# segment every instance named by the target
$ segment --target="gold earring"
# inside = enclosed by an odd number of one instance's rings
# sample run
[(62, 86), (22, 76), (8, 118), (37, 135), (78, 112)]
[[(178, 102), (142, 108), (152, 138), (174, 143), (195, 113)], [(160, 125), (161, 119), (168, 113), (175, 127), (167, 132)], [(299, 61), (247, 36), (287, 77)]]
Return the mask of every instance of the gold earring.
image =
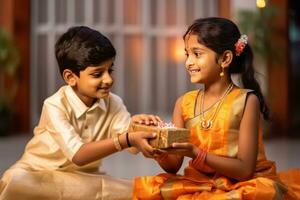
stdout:
[(222, 77), (224, 76), (224, 67), (220, 67), (222, 68), (222, 72), (219, 74), (221, 78)]

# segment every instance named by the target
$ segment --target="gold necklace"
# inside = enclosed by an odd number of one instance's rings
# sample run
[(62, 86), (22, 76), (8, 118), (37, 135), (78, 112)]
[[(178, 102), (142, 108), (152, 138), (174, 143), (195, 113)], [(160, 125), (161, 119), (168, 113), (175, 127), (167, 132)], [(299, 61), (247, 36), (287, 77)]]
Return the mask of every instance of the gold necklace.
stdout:
[(205, 90), (204, 88), (202, 94), (201, 92), (200, 101), (200, 126), (202, 130), (207, 130), (211, 128), (219, 110), (225, 98), (229, 93), (232, 89), (234, 85), (232, 84), (234, 83), (230, 83), (230, 85), (228, 86), (223, 94), (219, 100), (218, 99), (217, 105), (215, 105), (213, 106), (216, 107), (210, 118), (206, 119), (205, 116), (203, 108), (204, 104), (204, 100)]

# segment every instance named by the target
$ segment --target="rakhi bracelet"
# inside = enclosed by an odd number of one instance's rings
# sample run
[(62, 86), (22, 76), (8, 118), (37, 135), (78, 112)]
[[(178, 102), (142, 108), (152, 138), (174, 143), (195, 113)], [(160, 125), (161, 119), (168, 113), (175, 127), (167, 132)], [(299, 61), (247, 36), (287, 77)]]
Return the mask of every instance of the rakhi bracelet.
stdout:
[(116, 149), (119, 151), (123, 150), (122, 149), (119, 139), (119, 135), (120, 134), (116, 135), (113, 139), (114, 144)]
[(129, 134), (130, 133), (126, 132), (126, 139), (127, 145), (128, 147), (132, 147), (132, 146), (129, 139)]
[(202, 150), (200, 148), (199, 151), (197, 155), (192, 161), (193, 162), (191, 162), (194, 168), (201, 171), (205, 168), (205, 162), (207, 154), (208, 153)]

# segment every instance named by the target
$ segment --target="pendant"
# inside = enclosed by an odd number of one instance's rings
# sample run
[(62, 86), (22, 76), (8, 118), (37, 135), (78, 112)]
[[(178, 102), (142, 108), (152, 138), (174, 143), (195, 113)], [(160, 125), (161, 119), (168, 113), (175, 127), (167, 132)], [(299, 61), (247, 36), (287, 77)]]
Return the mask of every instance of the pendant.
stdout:
[(212, 121), (210, 120), (206, 121), (208, 120), (202, 120), (201, 123), (201, 127), (203, 130), (207, 130), (211, 128), (212, 124)]

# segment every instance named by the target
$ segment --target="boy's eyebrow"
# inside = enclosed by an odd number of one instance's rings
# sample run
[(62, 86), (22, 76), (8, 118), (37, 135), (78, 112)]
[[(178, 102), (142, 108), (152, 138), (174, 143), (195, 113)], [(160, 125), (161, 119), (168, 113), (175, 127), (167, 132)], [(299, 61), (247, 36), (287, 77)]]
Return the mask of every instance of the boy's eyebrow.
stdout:
[[(92, 72), (97, 71), (102, 71), (106, 69), (106, 67), (104, 66), (97, 66), (93, 68), (92, 71)], [(108, 65), (108, 69), (112, 68), (114, 65), (114, 63), (112, 63), (109, 67)]]

